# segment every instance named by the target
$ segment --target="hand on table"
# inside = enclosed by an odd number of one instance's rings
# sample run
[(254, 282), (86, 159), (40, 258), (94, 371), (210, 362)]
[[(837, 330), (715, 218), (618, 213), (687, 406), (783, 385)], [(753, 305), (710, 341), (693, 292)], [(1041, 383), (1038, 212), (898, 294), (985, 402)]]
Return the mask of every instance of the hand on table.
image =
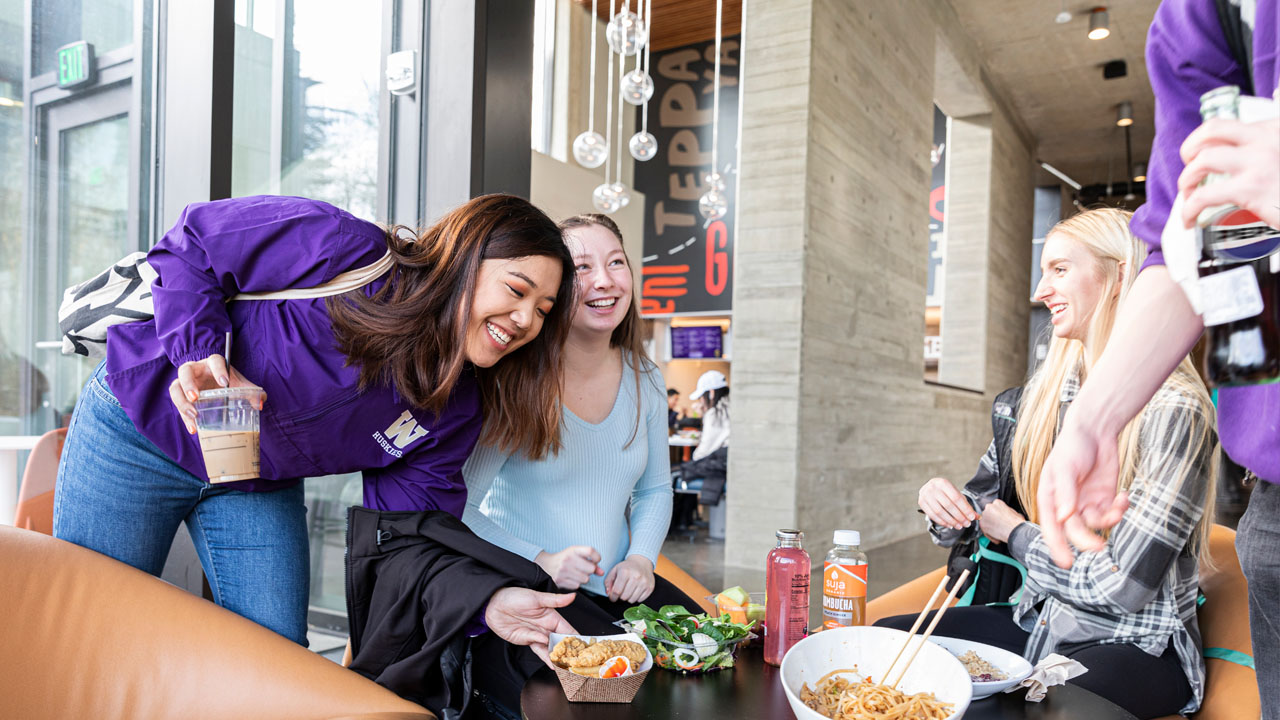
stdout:
[(968, 499), (964, 496), (946, 478), (934, 477), (919, 489), (918, 504), (928, 518), (938, 526), (959, 530), (969, 526), (977, 517)]
[(550, 661), (548, 647), (549, 633), (576, 634), (576, 630), (555, 610), (573, 603), (574, 593), (560, 594), (544, 593), (525, 588), (507, 587), (499, 590), (491, 597), (485, 609), (484, 620), (489, 629), (504, 640), (512, 644), (529, 646), (549, 667), (554, 667)]
[(1073, 564), (1074, 556), (1068, 543), (1083, 551), (1095, 551), (1103, 548), (1104, 540), (1088, 528), (1105, 529), (1117, 524), (1129, 506), (1128, 493), (1117, 491), (1118, 453), (1116, 437), (1102, 438), (1075, 424), (1069, 415), (1042, 469), (1037, 496), (1039, 519), (1045, 541), (1056, 564), (1065, 569)]
[[(1251, 212), (1273, 227), (1280, 228), (1280, 119), (1251, 123), (1225, 119), (1212, 119), (1193, 131), (1182, 144), (1180, 151), (1185, 167), (1178, 180), (1178, 191), (1184, 195), (1183, 218), (1186, 227), (1192, 227), (1201, 211), (1208, 207), (1224, 204), (1235, 204)], [(1202, 187), (1196, 187), (1209, 173), (1224, 173), (1232, 176)]]
[[(221, 354), (213, 354), (204, 360), (187, 362), (178, 367), (178, 378), (171, 383), (169, 390), (171, 401), (180, 413), (189, 435), (196, 433), (196, 412), (194, 404), (200, 391), (225, 387), (256, 387), (256, 384), (248, 380), (236, 370), (229, 367)], [(266, 393), (262, 392), (257, 406), (260, 411), (265, 404)]]
[(611, 601), (621, 600), (628, 603), (638, 603), (647, 598), (653, 591), (655, 584), (653, 564), (646, 558), (640, 555), (630, 555), (610, 570), (604, 581), (606, 593)]
[(585, 584), (592, 575), (604, 575), (603, 571), (598, 564), (601, 559), (600, 553), (590, 546), (580, 545), (568, 547), (556, 553), (539, 552), (534, 561), (551, 577), (558, 587), (564, 590), (575, 590)]

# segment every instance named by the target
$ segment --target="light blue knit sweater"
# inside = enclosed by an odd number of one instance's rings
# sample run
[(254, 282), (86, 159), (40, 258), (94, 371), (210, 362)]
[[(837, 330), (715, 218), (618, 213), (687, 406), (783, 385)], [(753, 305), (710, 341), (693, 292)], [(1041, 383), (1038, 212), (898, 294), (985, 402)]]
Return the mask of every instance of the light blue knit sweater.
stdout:
[[(556, 455), (535, 462), (522, 455), (509, 455), (492, 447), (478, 446), (462, 469), (469, 493), (463, 520), (478, 536), (532, 561), (541, 550), (553, 553), (572, 545), (590, 545), (600, 552), (603, 576), (592, 576), (584, 588), (594, 593), (604, 595), (603, 580), (613, 566), (631, 554), (639, 554), (655, 563), (671, 518), (672, 499), (667, 434), (667, 408), (661, 375), (653, 368), (639, 380), (643, 412), (637, 429), (635, 373), (626, 363), (613, 410), (601, 424), (589, 424), (565, 408), (561, 428), (562, 450)], [(630, 504), (630, 525), (626, 517)]]

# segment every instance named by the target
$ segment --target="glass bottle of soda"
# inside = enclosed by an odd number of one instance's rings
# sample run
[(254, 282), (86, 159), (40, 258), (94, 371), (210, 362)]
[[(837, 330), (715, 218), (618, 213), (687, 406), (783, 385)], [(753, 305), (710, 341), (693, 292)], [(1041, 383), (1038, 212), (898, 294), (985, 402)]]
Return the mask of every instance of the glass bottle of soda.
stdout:
[(778, 666), (789, 649), (808, 634), (810, 575), (810, 557), (802, 547), (803, 534), (800, 530), (784, 529), (776, 532), (777, 544), (768, 555), (766, 565), (766, 617), (763, 657), (767, 663)]
[[(1267, 225), (1253, 213), (1232, 204), (1206, 208), (1198, 215), (1196, 232), (1201, 252), (1199, 267), (1203, 315), (1206, 332), (1205, 376), (1212, 387), (1275, 382), (1280, 376), (1280, 231)], [(1206, 121), (1215, 118), (1239, 119), (1240, 92), (1238, 86), (1223, 86), (1201, 95), (1201, 116)], [(1201, 184), (1218, 182), (1230, 176), (1210, 173)]]
[(833, 538), (834, 546), (825, 558), (823, 570), (823, 629), (866, 625), (866, 610), (868, 571), (867, 556), (860, 549), (860, 532), (852, 530), (835, 530)]

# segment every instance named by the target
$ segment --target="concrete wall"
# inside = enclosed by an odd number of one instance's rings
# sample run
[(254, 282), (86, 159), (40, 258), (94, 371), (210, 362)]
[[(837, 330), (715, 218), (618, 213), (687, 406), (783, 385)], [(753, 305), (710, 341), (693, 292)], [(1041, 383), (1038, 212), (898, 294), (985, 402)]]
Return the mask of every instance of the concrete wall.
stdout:
[[(994, 392), (1020, 381), (1025, 369), (1026, 297), (1032, 213), (1031, 148), (997, 99), (990, 103), (990, 210), (975, 266), (987, 268), (986, 289), (973, 299), (985, 315), (981, 393), (923, 383), (922, 370), (927, 239), (926, 225), (936, 40), (942, 31), (936, 4), (918, 0), (889, 3), (851, 3), (840, 0), (778, 0), (747, 4), (744, 62), (740, 229), (734, 295), (734, 435), (725, 564), (731, 568), (760, 568), (778, 527), (805, 529), (815, 560), (821, 557), (835, 528), (859, 529), (867, 546), (875, 547), (921, 531), (915, 500), (919, 485), (935, 474), (966, 481), (990, 438), (988, 411)], [(948, 46), (972, 67), (963, 42)]]

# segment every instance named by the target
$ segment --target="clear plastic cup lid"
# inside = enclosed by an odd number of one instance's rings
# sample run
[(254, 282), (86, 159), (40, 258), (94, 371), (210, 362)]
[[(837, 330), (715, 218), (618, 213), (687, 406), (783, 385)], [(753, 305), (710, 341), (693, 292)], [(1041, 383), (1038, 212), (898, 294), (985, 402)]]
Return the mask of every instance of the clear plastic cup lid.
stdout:
[(224, 399), (250, 399), (258, 397), (262, 392), (262, 388), (254, 386), (247, 387), (221, 388), (201, 391), (198, 395), (198, 400)]

